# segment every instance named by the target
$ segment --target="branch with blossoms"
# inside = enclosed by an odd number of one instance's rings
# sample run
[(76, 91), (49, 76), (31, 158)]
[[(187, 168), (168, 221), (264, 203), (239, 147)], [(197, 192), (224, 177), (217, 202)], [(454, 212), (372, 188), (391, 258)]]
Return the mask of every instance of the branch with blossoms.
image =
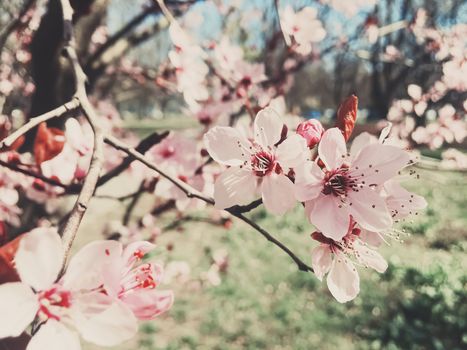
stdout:
[[(204, 126), (200, 144), (175, 132), (150, 135), (138, 143), (135, 136), (113, 126), (113, 106), (89, 96), (90, 88), (75, 47), (73, 1), (60, 0), (63, 19), (63, 51), (74, 75), (74, 95), (69, 101), (49, 112), (32, 119), (0, 141), (0, 165), (4, 165), (0, 201), (1, 223), (19, 226), (18, 188), (25, 189), (24, 198), (41, 199), (47, 212), (62, 195), (77, 194), (72, 210), (59, 220), (58, 231), (45, 220), (37, 220), (37, 227), (8, 243), (13, 252), (7, 262), (9, 268), (8, 283), (0, 284), (0, 315), (14, 315), (7, 320), (0, 317), (0, 338), (13, 337), (30, 330), (29, 350), (57, 347), (79, 349), (80, 338), (101, 346), (113, 346), (130, 339), (137, 331), (138, 320), (150, 320), (169, 310), (175, 300), (172, 291), (160, 290), (164, 268), (145, 259), (155, 246), (148, 241), (112, 235), (108, 240), (94, 240), (72, 255), (75, 238), (92, 199), (109, 198), (128, 205), (121, 221), (128, 231), (154, 225), (153, 218), (169, 210), (178, 210), (177, 220), (164, 230), (173, 229), (185, 221), (198, 220), (211, 224), (228, 226), (232, 217), (237, 217), (289, 256), (301, 272), (313, 272), (319, 280), (325, 278), (330, 292), (339, 303), (356, 299), (360, 289), (360, 279), (356, 266), (370, 267), (380, 273), (386, 271), (387, 263), (377, 249), (386, 239), (399, 237), (393, 225), (425, 207), (425, 199), (401, 187), (398, 176), (417, 161), (412, 154), (394, 144), (387, 126), (378, 138), (363, 132), (348, 145), (357, 119), (358, 99), (352, 95), (338, 107), (336, 125), (327, 129), (317, 120), (284, 119), (285, 109), (280, 100), (293, 73), (318, 56), (317, 44), (326, 34), (315, 7), (306, 7), (297, 11), (288, 5), (282, 12), (278, 0), (274, 2), (279, 18), (279, 29), (285, 44), (275, 77), (268, 78), (264, 64), (248, 62), (244, 51), (225, 38), (212, 45), (198, 44), (191, 32), (183, 27), (163, 0), (154, 1), (154, 7), (144, 11), (95, 52), (99, 56), (128, 34), (149, 14), (160, 9), (169, 22), (168, 34), (174, 46), (154, 77), (130, 66), (121, 67), (132, 77), (143, 77), (182, 95), (188, 110)], [(292, 210), (302, 210), (303, 216), (313, 226), (310, 243), (315, 242), (309, 263), (246, 214), (262, 206), (271, 215), (282, 216)], [(139, 189), (120, 196), (97, 193), (100, 187), (125, 172), (135, 179)], [(145, 193), (164, 200), (136, 222), (131, 221), (134, 208)], [(32, 154), (18, 152), (25, 137), (31, 129), (37, 129)], [(214, 206), (212, 217), (199, 219), (184, 213)], [(46, 122), (65, 118), (64, 130), (50, 126)], [(218, 264), (226, 267), (226, 260), (220, 257)], [(140, 39), (150, 35), (143, 30)], [(79, 123), (82, 115), (87, 122)], [(9, 132), (13, 126), (3, 128)]]

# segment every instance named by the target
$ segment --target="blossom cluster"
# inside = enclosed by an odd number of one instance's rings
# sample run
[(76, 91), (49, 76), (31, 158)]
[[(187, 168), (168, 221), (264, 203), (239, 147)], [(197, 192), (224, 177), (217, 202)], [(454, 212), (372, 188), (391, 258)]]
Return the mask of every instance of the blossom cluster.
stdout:
[(0, 338), (20, 336), (31, 324), (32, 328), (32, 337), (27, 346), (27, 350), (57, 349), (80, 349), (79, 334), (85, 340), (101, 346), (115, 346), (133, 337), (137, 331), (137, 320), (150, 320), (168, 310), (173, 302), (173, 293), (167, 290), (163, 291), (156, 290), (162, 279), (162, 267), (151, 262), (143, 263), (142, 258), (154, 248), (152, 244), (145, 242), (135, 242), (123, 248), (121, 243), (114, 241), (95, 241), (85, 246), (74, 255), (63, 273), (64, 248), (57, 232), (52, 228), (36, 228), (22, 236), (13, 262), (20, 281), (0, 284)]
[[(312, 237), (321, 244), (313, 250), (313, 267), (318, 279), (328, 274), (327, 283), (332, 294), (339, 302), (346, 302), (356, 297), (359, 291), (359, 279), (353, 261), (383, 273), (388, 264), (376, 250), (386, 235), (390, 235), (394, 222), (425, 207), (426, 203), (423, 198), (404, 189), (395, 178), (403, 169), (415, 163), (407, 151), (385, 143), (386, 129), (380, 141), (366, 133), (356, 136), (348, 152), (345, 136), (349, 137), (348, 129), (330, 128), (326, 130), (316, 121), (305, 121), (296, 127), (296, 132), (290, 132), (277, 112), (269, 106), (255, 115), (253, 135), (243, 136), (237, 128), (217, 126), (211, 129), (204, 138), (206, 148), (213, 159), (228, 168), (217, 178), (214, 189), (215, 206), (220, 209), (230, 208), (236, 205), (245, 205), (260, 197), (267, 211), (280, 216), (295, 207), (298, 202), (303, 204), (306, 218), (317, 228)], [(343, 111), (343, 116), (350, 115), (352, 111)]]

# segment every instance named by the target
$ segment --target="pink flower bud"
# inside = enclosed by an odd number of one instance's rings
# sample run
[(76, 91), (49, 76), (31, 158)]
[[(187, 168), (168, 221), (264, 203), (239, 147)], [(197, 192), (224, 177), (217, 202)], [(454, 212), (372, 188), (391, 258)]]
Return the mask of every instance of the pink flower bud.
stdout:
[(317, 119), (311, 119), (306, 121), (299, 124), (297, 128), (297, 133), (301, 136), (306, 139), (307, 145), (311, 150), (314, 146), (318, 144), (325, 130), (322, 125)]

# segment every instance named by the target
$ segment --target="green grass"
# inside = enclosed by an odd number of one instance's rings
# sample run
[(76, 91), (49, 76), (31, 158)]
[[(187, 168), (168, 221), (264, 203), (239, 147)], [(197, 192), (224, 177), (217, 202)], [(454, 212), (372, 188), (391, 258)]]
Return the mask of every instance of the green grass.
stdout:
[[(467, 346), (466, 322), (467, 318), (465, 287), (467, 280), (464, 270), (467, 229), (466, 178), (461, 174), (420, 171), (421, 180), (409, 180), (405, 186), (425, 196), (430, 205), (427, 210), (399, 225), (409, 233), (402, 243), (394, 241), (382, 251), (391, 263), (388, 271), (383, 275), (361, 269), (362, 290), (360, 296), (353, 301), (342, 306), (333, 299), (325, 286), (309, 273), (299, 272), (288, 256), (243, 223), (236, 221), (230, 230), (202, 223), (185, 223), (183, 229), (165, 232), (158, 242), (158, 256), (165, 261), (187, 261), (191, 267), (190, 279), (185, 283), (175, 282), (163, 288), (173, 288), (177, 299), (169, 314), (142, 326), (139, 338), (119, 349), (165, 350), (174, 349), (419, 349), (460, 349)], [(285, 243), (306, 261), (310, 262), (310, 252), (314, 244), (309, 235), (313, 228), (304, 218), (302, 208), (297, 206), (295, 211), (281, 218), (269, 216), (260, 208), (249, 215)], [(229, 267), (219, 286), (212, 286), (202, 278), (211, 265), (211, 252), (225, 248), (229, 254)], [(173, 244), (173, 250), (166, 251), (167, 244)], [(174, 220), (170, 214), (162, 222)], [(142, 213), (147, 209), (144, 205), (138, 210)]]

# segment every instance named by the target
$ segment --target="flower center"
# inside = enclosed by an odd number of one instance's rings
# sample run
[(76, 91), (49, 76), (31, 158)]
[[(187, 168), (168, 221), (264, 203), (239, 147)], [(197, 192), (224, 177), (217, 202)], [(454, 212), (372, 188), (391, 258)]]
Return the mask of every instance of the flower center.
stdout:
[(259, 151), (251, 156), (251, 166), (256, 176), (262, 177), (268, 174), (273, 171), (277, 163), (276, 162), (273, 155), (267, 152), (263, 151)]
[(322, 192), (324, 195), (344, 196), (347, 194), (348, 190), (353, 189), (356, 183), (348, 173), (348, 167), (341, 167), (341, 168), (327, 172), (324, 179), (324, 186)]
[(154, 289), (157, 283), (154, 277), (155, 273), (152, 264), (148, 263), (139, 266), (133, 269), (126, 275), (122, 281), (122, 290), (120, 293), (121, 296), (128, 293), (141, 289)]
[(173, 146), (169, 146), (165, 148), (160, 153), (162, 157), (166, 159), (171, 157), (175, 154), (175, 150)]
[(248, 88), (251, 84), (252, 86), (252, 80), (250, 76), (246, 76), (244, 77), (240, 80), (239, 85), (244, 86), (242, 87)]
[(67, 290), (63, 290), (61, 286), (57, 285), (50, 289), (39, 294), (39, 302), (40, 306), (38, 312), (40, 317), (48, 319), (60, 320), (59, 314), (61, 309), (65, 308), (70, 308), (71, 304), (71, 292)]

